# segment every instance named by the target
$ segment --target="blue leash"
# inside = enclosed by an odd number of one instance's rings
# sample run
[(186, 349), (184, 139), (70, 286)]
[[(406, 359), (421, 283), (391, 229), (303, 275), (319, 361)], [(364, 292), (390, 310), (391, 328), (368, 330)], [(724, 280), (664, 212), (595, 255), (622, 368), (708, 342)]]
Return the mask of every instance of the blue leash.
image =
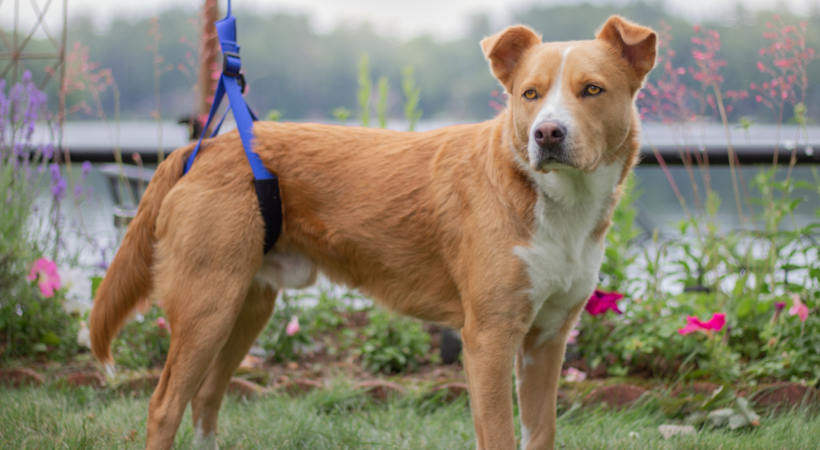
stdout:
[[(254, 176), (254, 182), (261, 213), (265, 223), (265, 237), (263, 253), (267, 253), (274, 245), (281, 231), (282, 223), (282, 209), (277, 177), (267, 170), (257, 153), (252, 150), (253, 134), (253, 122), (259, 120), (242, 97), (245, 87), (245, 80), (241, 70), (240, 48), (236, 40), (236, 19), (231, 13), (231, 0), (228, 0), (227, 14), (224, 18), (214, 23), (218, 36), (223, 55), (223, 68), (204, 129), (208, 129), (225, 94), (228, 96), (229, 106), (209, 137), (214, 137), (218, 132), (229, 110), (233, 113), (244, 150)], [(183, 174), (189, 171), (200, 149), (204, 132), (186, 163)]]

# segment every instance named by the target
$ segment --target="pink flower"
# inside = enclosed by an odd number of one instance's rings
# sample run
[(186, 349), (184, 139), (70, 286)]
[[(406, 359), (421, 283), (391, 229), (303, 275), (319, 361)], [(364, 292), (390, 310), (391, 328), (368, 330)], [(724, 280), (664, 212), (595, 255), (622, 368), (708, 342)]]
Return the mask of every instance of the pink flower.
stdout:
[(617, 301), (621, 300), (624, 296), (617, 292), (606, 292), (598, 290), (595, 290), (586, 305), (586, 309), (589, 314), (596, 316), (604, 313), (609, 309), (613, 310), (616, 314), (622, 314), (622, 312), (617, 305)]
[(579, 330), (575, 327), (569, 331), (566, 344), (575, 344), (577, 341), (577, 337), (579, 334)]
[(169, 332), (171, 331), (170, 326), (167, 321), (164, 317), (160, 317), (156, 319), (156, 324), (158, 328), (165, 330)]
[(791, 308), (789, 310), (789, 315), (796, 315), (800, 318), (801, 322), (805, 322), (807, 319), (809, 311), (807, 306), (801, 302), (800, 297), (796, 294), (792, 294), (791, 298), (793, 303)]
[(39, 289), (40, 289), (42, 295), (47, 298), (54, 295), (54, 291), (60, 287), (60, 277), (58, 273), (56, 264), (52, 261), (46, 258), (40, 258), (34, 262), (27, 278), (29, 281), (33, 281), (37, 280)]
[(570, 367), (564, 371), (564, 375), (567, 382), (577, 382), (584, 381), (587, 377), (586, 373), (580, 370), (573, 367)]
[(712, 331), (710, 330), (719, 331), (725, 326), (725, 313), (714, 313), (711, 319), (705, 322), (700, 320), (694, 316), (686, 316), (687, 324), (678, 330), (678, 333), (682, 335), (686, 335), (696, 331)]
[(286, 333), (288, 336), (292, 336), (296, 334), (300, 329), (299, 321), (297, 316), (292, 316), (291, 320), (289, 322), (286, 327)]

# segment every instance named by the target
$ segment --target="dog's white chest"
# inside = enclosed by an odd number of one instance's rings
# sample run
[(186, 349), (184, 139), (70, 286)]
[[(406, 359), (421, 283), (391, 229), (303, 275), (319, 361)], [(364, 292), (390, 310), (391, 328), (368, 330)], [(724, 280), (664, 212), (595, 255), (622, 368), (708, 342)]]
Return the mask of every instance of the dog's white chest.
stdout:
[(532, 326), (542, 330), (540, 340), (546, 340), (553, 336), (566, 321), (569, 310), (588, 298), (596, 285), (604, 250), (603, 243), (593, 237), (592, 233), (605, 213), (620, 172), (620, 167), (601, 167), (593, 174), (574, 174), (566, 175), (553, 172), (538, 175), (537, 184), (547, 195), (540, 195), (535, 208), (535, 227), (529, 246), (515, 247), (515, 252), (525, 263), (531, 283), (529, 295), (535, 313)]

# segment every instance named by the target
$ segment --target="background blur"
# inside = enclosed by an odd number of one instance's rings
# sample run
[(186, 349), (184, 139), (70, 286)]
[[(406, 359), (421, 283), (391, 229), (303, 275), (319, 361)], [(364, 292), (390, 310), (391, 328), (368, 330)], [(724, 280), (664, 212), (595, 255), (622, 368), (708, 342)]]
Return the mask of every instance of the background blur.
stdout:
[[(756, 68), (761, 49), (770, 43), (763, 37), (775, 16), (789, 24), (806, 23), (805, 46), (820, 48), (820, 3), (812, 0), (771, 1), (761, 0), (725, 1), (678, 0), (618, 1), (433, 1), (395, 2), (363, 0), (339, 3), (331, 0), (281, 1), (236, 0), (234, 4), (246, 73), (251, 89), (248, 102), (262, 114), (275, 108), (284, 120), (329, 120), (337, 107), (356, 110), (358, 63), (363, 53), (369, 56), (373, 79), (389, 77), (388, 116), (402, 116), (401, 70), (413, 66), (417, 86), (421, 88), (420, 108), (426, 120), (450, 122), (490, 118), (494, 114), (492, 93), (497, 87), (480, 52), (478, 40), (512, 23), (526, 23), (542, 33), (545, 40), (589, 39), (609, 14), (617, 13), (644, 24), (669, 31), (663, 44), (674, 50), (673, 65), (684, 68), (693, 66), (691, 50), (695, 24), (719, 32), (721, 39), (718, 57), (727, 63), (721, 70), (725, 90), (745, 90), (770, 78)], [(67, 1), (67, 57), (70, 79), (73, 65), (76, 77), (83, 71), (108, 69), (115, 85), (122, 119), (146, 118), (161, 111), (166, 119), (195, 113), (200, 10), (203, 2), (194, 0), (149, 0), (123, 5), (119, 2)], [(734, 102), (729, 121), (745, 117), (757, 123), (778, 122), (778, 116), (750, 95)], [(10, 36), (16, 15), (21, 28), (35, 21), (38, 10), (21, 1), (17, 12), (11, 0), (0, 1), (0, 25)], [(807, 117), (820, 117), (820, 65), (808, 66)], [(62, 12), (58, 1), (45, 13), (45, 20), (52, 32), (61, 28)], [(49, 46), (48, 38), (40, 31), (35, 32), (27, 48), (32, 51)], [(93, 107), (75, 107), (67, 118), (74, 120), (97, 116)], [(101, 91), (100, 103), (106, 109), (113, 109), (115, 89)], [(36, 60), (25, 62), (36, 78), (48, 63)], [(696, 89), (700, 83), (690, 75), (679, 79), (687, 88)], [(789, 104), (782, 117), (793, 116)], [(651, 78), (659, 78), (664, 72), (655, 70)], [(219, 2), (222, 14), (228, 2)], [(78, 88), (77, 99), (85, 94)]]

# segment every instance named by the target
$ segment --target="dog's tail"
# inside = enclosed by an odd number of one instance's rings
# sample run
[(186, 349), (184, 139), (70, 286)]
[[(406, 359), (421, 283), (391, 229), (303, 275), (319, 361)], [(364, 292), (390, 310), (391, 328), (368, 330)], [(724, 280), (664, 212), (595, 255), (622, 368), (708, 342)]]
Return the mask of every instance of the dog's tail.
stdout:
[(155, 224), (163, 199), (182, 175), (185, 162), (194, 147), (190, 146), (173, 151), (165, 161), (158, 166), (140, 202), (136, 216), (129, 225), (121, 245), (117, 253), (96, 293), (89, 321), (90, 338), (92, 351), (95, 357), (111, 369), (113, 362), (109, 344), (142, 299), (146, 299), (152, 285), (152, 268), (155, 238), (154, 232)]

